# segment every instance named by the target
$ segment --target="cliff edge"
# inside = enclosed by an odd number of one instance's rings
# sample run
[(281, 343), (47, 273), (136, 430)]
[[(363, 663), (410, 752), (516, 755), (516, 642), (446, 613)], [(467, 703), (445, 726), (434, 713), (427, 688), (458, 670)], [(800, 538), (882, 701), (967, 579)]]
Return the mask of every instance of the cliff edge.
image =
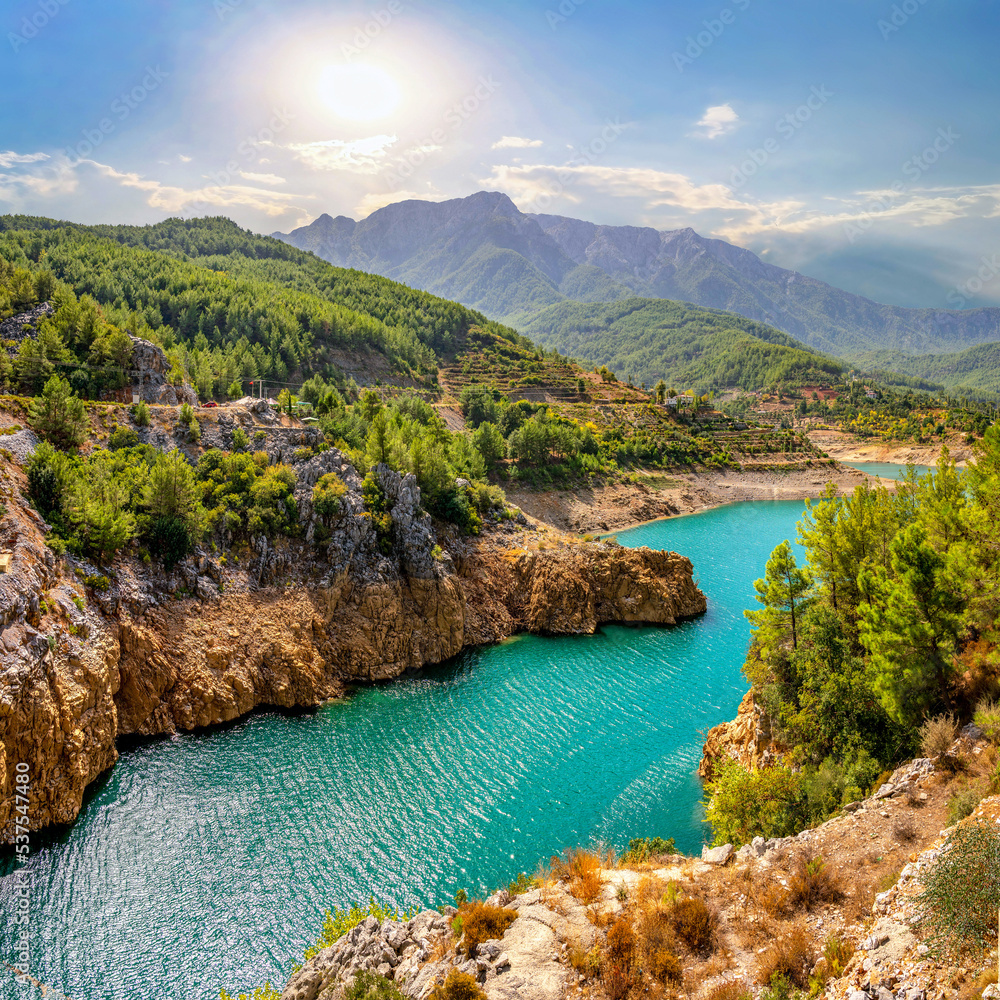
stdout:
[[(593, 633), (602, 622), (672, 623), (705, 611), (705, 596), (693, 585), (691, 561), (674, 553), (624, 548), (612, 542), (586, 543), (529, 528), (516, 514), (495, 520), (479, 538), (465, 538), (424, 514), (416, 481), (380, 465), (375, 472), (392, 516), (392, 539), (380, 538), (361, 496), (361, 479), (339, 450), (331, 449), (296, 465), (296, 498), (305, 538), (271, 541), (262, 535), (227, 553), (196, 552), (168, 572), (133, 556), (118, 558), (109, 569), (54, 555), (45, 544), (46, 525), (23, 498), (24, 475), (13, 461), (4, 461), (4, 514), (0, 523), (0, 548), (10, 556), (0, 577), (0, 842), (13, 840), (14, 779), (18, 763), (28, 763), (31, 777), (30, 828), (75, 820), (87, 785), (117, 761), (116, 738), (128, 734), (153, 735), (227, 722), (260, 706), (307, 708), (344, 693), (352, 683), (383, 681), (454, 656), (467, 646), (495, 642), (521, 631), (561, 634)], [(321, 532), (311, 502), (313, 485), (328, 472), (338, 474), (347, 488), (340, 515)]]

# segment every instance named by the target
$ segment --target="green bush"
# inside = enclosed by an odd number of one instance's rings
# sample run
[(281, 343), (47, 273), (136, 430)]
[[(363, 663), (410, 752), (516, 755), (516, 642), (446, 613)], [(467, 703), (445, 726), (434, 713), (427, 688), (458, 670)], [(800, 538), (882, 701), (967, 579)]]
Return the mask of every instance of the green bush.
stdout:
[(150, 425), (151, 419), (150, 411), (145, 401), (140, 400), (132, 409), (132, 416), (136, 424), (140, 427), (146, 428)]
[(948, 838), (937, 861), (923, 879), (923, 890), (917, 899), (923, 922), (929, 933), (929, 939), (940, 950), (957, 954), (966, 951), (982, 951), (995, 945), (997, 933), (996, 915), (1000, 906), (1000, 832), (994, 824), (981, 821), (960, 826)]
[(232, 450), (236, 452), (244, 452), (248, 450), (250, 444), (248, 436), (246, 432), (240, 425), (234, 428), (232, 436)]
[(748, 843), (756, 836), (767, 838), (788, 836), (795, 833), (804, 825), (805, 799), (802, 775), (785, 766), (768, 767), (749, 772), (736, 762), (730, 761), (719, 766), (716, 776), (709, 788), (709, 797), (706, 802), (706, 817), (712, 826), (715, 845), (731, 843), (737, 846)]
[(347, 493), (347, 486), (336, 473), (328, 473), (321, 477), (314, 488), (312, 498), (315, 513), (327, 524), (342, 513), (344, 505), (344, 498)]
[(388, 510), (386, 498), (383, 489), (373, 473), (369, 472), (363, 481), (362, 488), (363, 501), (365, 510), (363, 516), (369, 517), (373, 522), (376, 532), (377, 545), (382, 555), (390, 555), (392, 551), (393, 537), (393, 523), (391, 515)]
[(634, 864), (642, 863), (653, 856), (678, 854), (673, 837), (665, 839), (656, 836), (649, 838), (634, 838), (629, 841), (628, 848), (622, 858), (622, 862)]
[(396, 909), (378, 904), (372, 895), (365, 907), (353, 905), (346, 909), (335, 908), (325, 912), (322, 930), (316, 942), (307, 948), (304, 954), (304, 961), (308, 961), (320, 951), (334, 944), (345, 934), (370, 916), (380, 921), (388, 920), (410, 920), (416, 911), (405, 911), (401, 913)]
[(181, 423), (188, 425), (194, 418), (194, 412), (192, 407), (188, 402), (181, 405), (179, 418)]
[(134, 447), (138, 444), (139, 440), (137, 432), (133, 429), (123, 425), (118, 425), (110, 435), (108, 448), (112, 450), (117, 450)]
[(378, 973), (367, 971), (360, 971), (350, 985), (345, 988), (342, 995), (342, 1000), (406, 1000), (405, 996), (394, 983)]
[(987, 789), (977, 782), (972, 782), (965, 785), (957, 790), (949, 799), (947, 806), (947, 821), (949, 826), (954, 825), (971, 814), (982, 800), (986, 793)]
[(1000, 745), (1000, 703), (993, 699), (985, 699), (977, 705), (973, 721), (975, 725), (982, 729), (985, 736), (994, 746)]

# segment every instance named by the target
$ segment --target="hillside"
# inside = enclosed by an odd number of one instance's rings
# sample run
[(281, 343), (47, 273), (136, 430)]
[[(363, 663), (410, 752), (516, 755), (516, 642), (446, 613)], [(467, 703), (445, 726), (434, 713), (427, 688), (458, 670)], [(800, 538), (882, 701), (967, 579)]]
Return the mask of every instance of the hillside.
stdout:
[(867, 369), (883, 368), (939, 383), (953, 395), (985, 396), (994, 397), (1000, 395), (1000, 341), (975, 346), (960, 352), (944, 354), (913, 355), (898, 351), (877, 351), (861, 352), (851, 357), (854, 364)]
[(632, 296), (675, 299), (730, 312), (779, 328), (810, 347), (838, 356), (875, 348), (916, 354), (960, 351), (972, 345), (1000, 340), (1000, 308), (959, 311), (905, 308), (882, 305), (798, 273), (768, 264), (751, 252), (721, 240), (704, 238), (690, 229), (661, 232), (650, 228), (603, 226), (564, 217), (521, 213), (505, 194), (480, 191), (470, 197), (437, 203), (409, 201), (386, 206), (360, 222), (323, 215), (309, 225), (275, 237), (318, 254), (335, 264), (382, 274), (458, 301), (516, 326), (529, 321), (535, 313), (561, 301), (606, 302)]
[(629, 298), (612, 303), (590, 304), (561, 303), (539, 312), (523, 329), (544, 347), (554, 348), (592, 364), (606, 365), (623, 377), (653, 385), (657, 380), (709, 388), (740, 388), (749, 390), (780, 383), (797, 384), (823, 382), (840, 375), (843, 366), (835, 360), (823, 358), (780, 331), (737, 315), (668, 300)]

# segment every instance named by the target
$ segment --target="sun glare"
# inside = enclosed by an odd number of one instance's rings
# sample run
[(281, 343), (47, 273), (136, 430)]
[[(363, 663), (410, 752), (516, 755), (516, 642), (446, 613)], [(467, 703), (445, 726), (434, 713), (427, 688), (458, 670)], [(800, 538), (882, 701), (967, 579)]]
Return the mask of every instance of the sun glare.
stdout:
[(399, 86), (390, 74), (375, 65), (359, 64), (330, 65), (321, 71), (318, 82), (319, 95), (325, 105), (339, 117), (356, 121), (371, 121), (384, 118), (391, 114), (399, 104), (401, 95)]

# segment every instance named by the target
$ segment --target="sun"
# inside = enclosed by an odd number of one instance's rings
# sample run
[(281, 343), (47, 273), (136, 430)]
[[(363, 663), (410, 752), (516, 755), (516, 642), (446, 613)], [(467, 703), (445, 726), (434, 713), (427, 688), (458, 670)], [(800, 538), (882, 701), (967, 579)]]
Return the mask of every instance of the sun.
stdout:
[(355, 121), (372, 121), (384, 118), (391, 114), (399, 104), (401, 96), (399, 85), (389, 73), (379, 67), (362, 63), (328, 65), (320, 72), (318, 82), (318, 93), (324, 104), (339, 117)]

